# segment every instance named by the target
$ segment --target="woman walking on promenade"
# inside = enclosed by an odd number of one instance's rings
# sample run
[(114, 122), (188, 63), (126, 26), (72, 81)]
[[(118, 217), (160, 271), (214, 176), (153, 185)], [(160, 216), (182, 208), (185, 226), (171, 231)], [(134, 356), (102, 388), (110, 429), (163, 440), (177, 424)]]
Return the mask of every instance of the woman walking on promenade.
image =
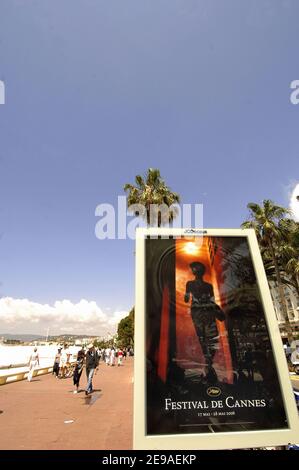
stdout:
[(110, 355), (110, 366), (114, 366), (115, 364), (116, 351), (115, 351), (114, 347), (112, 347)]
[(55, 356), (53, 368), (53, 376), (55, 373), (55, 377), (58, 378), (59, 374), (59, 368), (61, 356), (61, 348), (59, 348)]
[(83, 369), (84, 364), (85, 354), (83, 347), (81, 350), (80, 349), (77, 356), (77, 360), (74, 372), (73, 379), (74, 386), (76, 386), (76, 388), (73, 393), (75, 394), (78, 393), (79, 389), (79, 384)]
[(35, 347), (33, 352), (30, 357), (28, 365), (29, 365), (29, 371), (28, 376), (27, 378), (29, 382), (31, 382), (33, 375), (34, 370), (37, 365), (39, 366), (39, 356), (37, 350), (37, 348)]
[(98, 370), (98, 366), (99, 362), (98, 355), (95, 349), (93, 344), (92, 343), (87, 346), (88, 350), (86, 354), (86, 374), (88, 383), (84, 394), (89, 395), (93, 390), (92, 381), (94, 374), (95, 370)]
[(121, 366), (122, 365), (123, 353), (122, 349), (120, 349), (117, 354), (118, 360), (118, 366)]
[(123, 350), (123, 356), (126, 361), (127, 355), (127, 349), (126, 346)]
[(66, 371), (67, 369), (67, 365), (69, 362), (69, 361), (71, 354), (69, 349), (68, 348), (67, 344), (64, 344), (64, 348), (62, 350), (60, 360), (60, 368), (61, 378), (65, 378)]
[(105, 354), (105, 361), (107, 366), (111, 365), (110, 364), (110, 360), (111, 350), (109, 346), (107, 349), (106, 347)]

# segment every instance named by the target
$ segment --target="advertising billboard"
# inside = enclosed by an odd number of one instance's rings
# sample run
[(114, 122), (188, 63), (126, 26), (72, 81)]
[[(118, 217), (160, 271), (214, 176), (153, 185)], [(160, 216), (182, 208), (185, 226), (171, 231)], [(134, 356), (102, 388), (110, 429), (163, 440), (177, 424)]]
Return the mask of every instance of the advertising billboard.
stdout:
[(136, 297), (134, 407), (134, 445), (136, 449), (211, 449), (255, 447), (269, 445), (282, 445), (296, 440), (295, 436), (298, 431), (298, 417), (279, 331), (263, 266), (255, 235), (253, 230), (226, 230), (140, 229), (137, 234), (136, 265)]

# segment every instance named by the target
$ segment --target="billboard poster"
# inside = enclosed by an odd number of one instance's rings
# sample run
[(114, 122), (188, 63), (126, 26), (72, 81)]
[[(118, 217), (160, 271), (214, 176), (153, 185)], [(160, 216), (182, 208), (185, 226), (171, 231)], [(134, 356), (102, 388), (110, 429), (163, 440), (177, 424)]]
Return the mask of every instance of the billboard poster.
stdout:
[[(143, 235), (142, 250), (144, 291), (142, 298), (142, 309), (137, 308), (136, 318), (143, 313), (144, 341), (139, 353), (143, 358), (143, 387), (144, 399), (142, 404), (144, 441), (166, 448), (180, 436), (180, 443), (185, 438), (183, 447), (207, 448), (204, 437), (215, 441), (215, 448), (245, 447), (257, 445), (259, 440), (253, 436), (264, 436), (269, 445), (285, 439), (290, 440), (291, 424), (288, 403), (293, 410), (290, 384), (283, 388), (281, 370), (287, 375), (284, 357), (277, 358), (273, 328), (275, 318), (268, 319), (265, 295), (266, 284), (260, 282), (261, 271), (257, 267), (255, 258), (259, 253), (254, 254), (247, 231), (236, 230), (232, 235), (218, 231), (207, 231), (204, 236), (195, 236), (188, 233), (164, 237)], [(276, 338), (278, 352), (283, 353), (281, 338)], [(220, 439), (226, 436), (225, 445)]]

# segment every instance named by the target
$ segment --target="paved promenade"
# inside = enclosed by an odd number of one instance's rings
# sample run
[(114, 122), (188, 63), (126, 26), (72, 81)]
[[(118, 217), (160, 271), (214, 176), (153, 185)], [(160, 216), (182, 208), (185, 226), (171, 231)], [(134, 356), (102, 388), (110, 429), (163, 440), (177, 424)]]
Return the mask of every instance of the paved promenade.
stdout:
[(0, 449), (58, 449), (112, 449), (132, 449), (133, 393), (133, 358), (128, 358), (121, 367), (108, 367), (101, 361), (98, 373), (93, 379), (94, 393), (86, 398), (84, 390), (86, 383), (85, 369), (82, 374), (80, 387), (83, 391), (78, 394), (73, 394), (73, 386), (72, 379), (57, 380), (50, 374), (34, 378), (31, 383), (24, 381), (8, 384), (0, 387)]

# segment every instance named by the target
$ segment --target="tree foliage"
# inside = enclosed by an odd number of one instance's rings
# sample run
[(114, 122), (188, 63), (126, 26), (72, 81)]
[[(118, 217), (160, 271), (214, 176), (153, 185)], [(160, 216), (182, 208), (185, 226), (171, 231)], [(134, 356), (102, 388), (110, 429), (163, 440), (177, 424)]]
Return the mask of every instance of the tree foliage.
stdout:
[(277, 284), (283, 316), (285, 321), (285, 325), (289, 341), (291, 342), (293, 338), (292, 328), (289, 321), (285, 296), (284, 293), (283, 284), (288, 284), (298, 288), (298, 258), (299, 254), (298, 245), (298, 224), (289, 217), (291, 214), (289, 210), (281, 206), (276, 205), (272, 200), (264, 200), (262, 205), (250, 202), (247, 206), (250, 211), (250, 218), (242, 224), (242, 228), (253, 228), (257, 236), (267, 276), (269, 280), (273, 280)]
[(118, 327), (117, 333), (118, 337), (117, 342), (119, 347), (129, 347), (129, 346), (133, 347), (134, 343), (134, 308), (132, 308), (128, 316), (124, 318), (119, 322)]
[[(175, 206), (169, 212), (167, 216), (167, 221), (164, 221), (161, 212), (157, 211), (157, 207), (163, 204), (169, 208), (170, 207), (180, 202), (180, 196), (169, 188), (161, 177), (160, 170), (158, 169), (149, 168), (145, 176), (136, 175), (135, 180), (135, 184), (128, 183), (124, 185), (124, 191), (128, 193), (127, 202), (129, 208), (136, 204), (141, 205), (145, 208), (145, 212), (143, 216), (146, 220), (148, 225), (157, 225), (160, 227), (164, 222), (168, 222), (174, 219), (177, 214)], [(136, 211), (136, 215), (140, 215), (137, 209)]]

